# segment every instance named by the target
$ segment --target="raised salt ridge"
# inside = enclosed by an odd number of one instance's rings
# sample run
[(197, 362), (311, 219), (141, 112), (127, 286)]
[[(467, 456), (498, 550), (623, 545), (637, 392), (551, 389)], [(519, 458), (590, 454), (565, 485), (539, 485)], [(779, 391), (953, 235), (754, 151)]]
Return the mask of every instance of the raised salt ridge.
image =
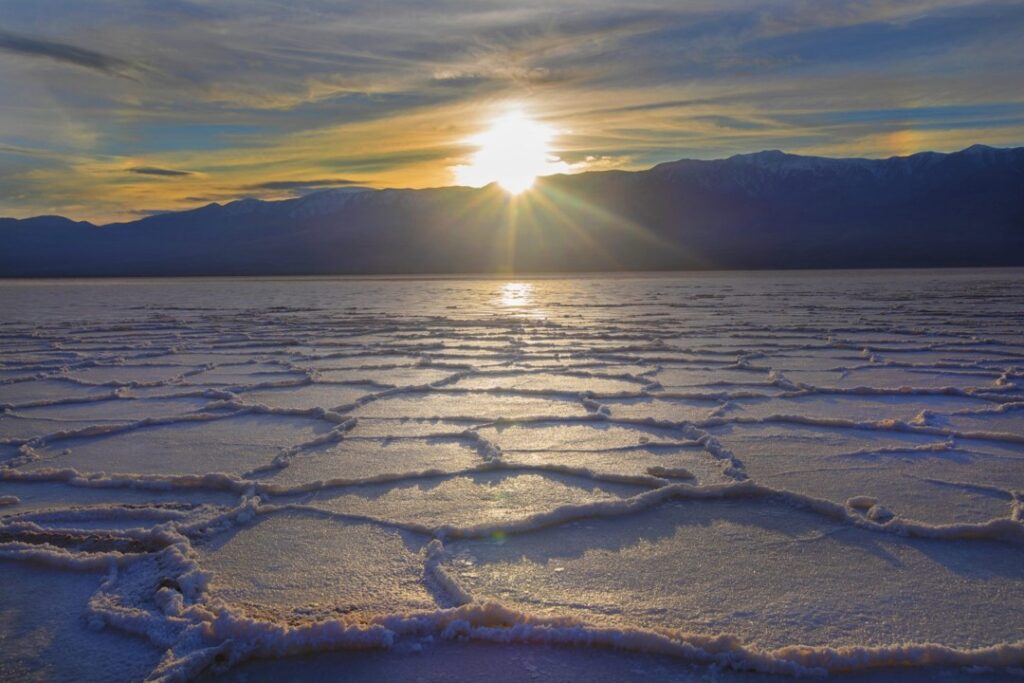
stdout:
[(0, 672), (16, 680), (321, 680), (345, 671), (349, 680), (566, 680), (771, 680), (809, 674), (848, 680), (1013, 680), (1024, 671), (1024, 300), (1020, 270), (869, 273), (730, 274), (531, 280), (247, 280), (148, 282), (0, 283), (5, 320), (0, 336)]

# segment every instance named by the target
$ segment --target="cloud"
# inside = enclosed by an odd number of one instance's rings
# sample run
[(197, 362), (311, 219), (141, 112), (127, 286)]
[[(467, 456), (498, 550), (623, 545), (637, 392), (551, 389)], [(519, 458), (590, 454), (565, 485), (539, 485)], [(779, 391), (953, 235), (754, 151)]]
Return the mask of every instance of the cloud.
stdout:
[(142, 175), (160, 176), (167, 177), (177, 177), (194, 175), (192, 172), (172, 169), (148, 166), (134, 167), (128, 169), (129, 172)]
[(182, 197), (182, 201), (193, 203), (204, 203), (215, 202), (228, 198), (226, 199), (234, 198), (235, 194), (231, 193), (229, 194), (194, 195)]
[(314, 179), (269, 181), (246, 186), (245, 189), (250, 190), (297, 190), (320, 189), (334, 187), (343, 187), (357, 185), (361, 182), (349, 179), (332, 178), (334, 179)]
[(89, 69), (110, 75), (132, 79), (136, 79), (136, 73), (145, 69), (133, 63), (110, 55), (65, 43), (12, 33), (0, 29), (0, 50), (21, 55), (46, 59)]

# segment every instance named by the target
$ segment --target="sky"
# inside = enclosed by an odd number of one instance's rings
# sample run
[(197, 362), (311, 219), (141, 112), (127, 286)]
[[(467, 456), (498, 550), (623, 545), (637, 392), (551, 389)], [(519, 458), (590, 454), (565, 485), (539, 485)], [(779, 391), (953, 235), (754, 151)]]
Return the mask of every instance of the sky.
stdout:
[(211, 1), (0, 0), (0, 216), (55, 214), (104, 223), (246, 197), (277, 199), (335, 187), (429, 187), (450, 185), (475, 151), (472, 140), (513, 107), (551, 131), (552, 167), (569, 172), (615, 169), (636, 170), (679, 158), (717, 158), (765, 149), (835, 156), (889, 157), (927, 150), (952, 151), (976, 144), (1024, 146), (1024, 2), (944, 0), (676, 1), (536, 0), (391, 0), (378, 2), (225, 0)]

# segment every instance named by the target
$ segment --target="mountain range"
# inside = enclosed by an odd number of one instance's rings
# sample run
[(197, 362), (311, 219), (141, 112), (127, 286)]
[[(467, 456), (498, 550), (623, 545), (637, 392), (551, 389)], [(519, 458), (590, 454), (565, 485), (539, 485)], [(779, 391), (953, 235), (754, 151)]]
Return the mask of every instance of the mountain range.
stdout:
[(482, 188), (388, 189), (342, 188), (279, 201), (247, 199), (101, 226), (51, 215), (25, 219), (0, 218), (0, 277), (566, 272), (622, 270), (973, 266), (1024, 265), (1024, 148), (995, 148), (977, 145), (949, 154), (929, 152), (886, 159), (822, 158), (767, 151), (716, 160), (679, 160), (638, 172), (612, 171), (541, 177), (529, 192), (512, 197), (495, 185)]

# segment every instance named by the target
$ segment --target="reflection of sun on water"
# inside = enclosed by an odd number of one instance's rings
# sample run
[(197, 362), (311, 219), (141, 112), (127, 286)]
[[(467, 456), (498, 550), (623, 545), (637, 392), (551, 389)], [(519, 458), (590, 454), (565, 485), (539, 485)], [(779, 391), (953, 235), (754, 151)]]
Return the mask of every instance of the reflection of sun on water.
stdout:
[(528, 283), (519, 283), (511, 282), (504, 285), (501, 291), (501, 305), (508, 307), (520, 307), (532, 304), (532, 285)]

